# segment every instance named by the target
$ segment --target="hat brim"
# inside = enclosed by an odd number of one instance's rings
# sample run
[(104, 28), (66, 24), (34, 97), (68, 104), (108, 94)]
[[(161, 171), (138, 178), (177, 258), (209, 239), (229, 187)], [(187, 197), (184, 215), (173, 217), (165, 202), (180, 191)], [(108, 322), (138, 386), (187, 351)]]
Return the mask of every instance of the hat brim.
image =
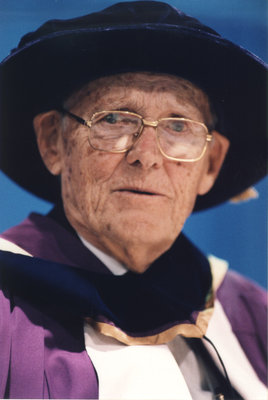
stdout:
[(12, 179), (27, 190), (44, 199), (55, 203), (60, 195), (59, 180), (47, 171), (39, 155), (33, 131), (32, 120), (37, 113), (60, 106), (64, 98), (84, 83), (101, 76), (130, 71), (151, 71), (171, 74), (183, 77), (200, 86), (210, 96), (219, 118), (217, 129), (230, 140), (231, 144), (225, 163), (213, 188), (208, 194), (198, 197), (194, 210), (201, 210), (221, 203), (240, 193), (266, 175), (267, 169), (267, 149), (266, 126), (267, 97), (266, 88), (267, 68), (261, 61), (250, 53), (226, 40), (212, 34), (199, 32), (195, 29), (167, 25), (151, 24), (82, 29), (54, 33), (29, 43), (21, 49), (16, 51), (2, 63), (0, 71), (1, 94), (0, 101), (0, 127), (1, 131), (0, 154), (0, 168)]

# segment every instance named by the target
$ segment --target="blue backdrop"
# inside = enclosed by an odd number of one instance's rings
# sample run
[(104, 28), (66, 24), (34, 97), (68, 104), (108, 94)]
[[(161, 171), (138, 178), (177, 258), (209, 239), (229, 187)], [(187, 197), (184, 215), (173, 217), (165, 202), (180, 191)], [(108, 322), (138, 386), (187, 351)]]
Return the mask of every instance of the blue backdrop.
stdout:
[[(229, 261), (230, 267), (259, 282), (262, 286), (266, 286), (267, 246), (267, 178), (255, 185), (259, 193), (259, 199), (236, 205), (228, 203), (192, 216), (186, 223), (185, 231), (192, 240), (207, 253), (212, 253)], [(170, 0), (169, 3), (196, 17), (219, 32), (224, 36), (245, 47), (259, 56), (267, 62), (267, 0)], [(0, 60), (9, 54), (9, 50), (16, 46), (21, 36), (27, 32), (35, 29), (42, 23), (51, 18), (70, 18), (101, 9), (114, 3), (110, 0), (0, 0)], [(20, 188), (0, 172), (0, 232), (24, 219), (30, 211), (45, 213), (51, 208), (50, 204), (35, 197)]]

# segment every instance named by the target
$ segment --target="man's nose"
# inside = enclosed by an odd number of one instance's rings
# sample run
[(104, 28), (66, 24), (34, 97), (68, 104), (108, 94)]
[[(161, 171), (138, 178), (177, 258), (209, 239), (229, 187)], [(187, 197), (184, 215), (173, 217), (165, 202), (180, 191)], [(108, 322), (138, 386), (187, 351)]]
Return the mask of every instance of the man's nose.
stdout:
[(141, 135), (128, 152), (126, 158), (129, 164), (139, 164), (145, 169), (150, 169), (151, 167), (158, 168), (162, 166), (163, 162), (163, 157), (159, 149), (157, 142), (156, 131), (154, 127), (149, 126), (145, 126), (142, 131)]

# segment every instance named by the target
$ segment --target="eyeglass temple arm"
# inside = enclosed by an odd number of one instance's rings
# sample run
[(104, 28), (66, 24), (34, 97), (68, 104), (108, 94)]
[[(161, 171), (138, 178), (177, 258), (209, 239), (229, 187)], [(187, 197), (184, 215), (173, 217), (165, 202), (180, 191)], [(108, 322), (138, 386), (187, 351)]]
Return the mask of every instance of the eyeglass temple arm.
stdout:
[(77, 121), (78, 122), (82, 124), (83, 125), (88, 126), (88, 122), (82, 118), (72, 113), (64, 108), (58, 108), (57, 110), (62, 113), (65, 114), (66, 114)]

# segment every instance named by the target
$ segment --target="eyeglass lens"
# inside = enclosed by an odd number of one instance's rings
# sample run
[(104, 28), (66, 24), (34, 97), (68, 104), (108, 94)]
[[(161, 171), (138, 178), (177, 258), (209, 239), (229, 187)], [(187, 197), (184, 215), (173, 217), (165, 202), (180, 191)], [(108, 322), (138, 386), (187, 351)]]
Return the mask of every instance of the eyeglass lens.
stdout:
[(142, 123), (142, 120), (136, 116), (130, 114), (126, 114), (117, 112), (115, 113), (99, 113), (91, 122), (91, 126), (90, 143), (94, 148), (109, 151), (122, 151), (129, 148), (133, 144), (134, 140), (134, 134), (140, 131)]

